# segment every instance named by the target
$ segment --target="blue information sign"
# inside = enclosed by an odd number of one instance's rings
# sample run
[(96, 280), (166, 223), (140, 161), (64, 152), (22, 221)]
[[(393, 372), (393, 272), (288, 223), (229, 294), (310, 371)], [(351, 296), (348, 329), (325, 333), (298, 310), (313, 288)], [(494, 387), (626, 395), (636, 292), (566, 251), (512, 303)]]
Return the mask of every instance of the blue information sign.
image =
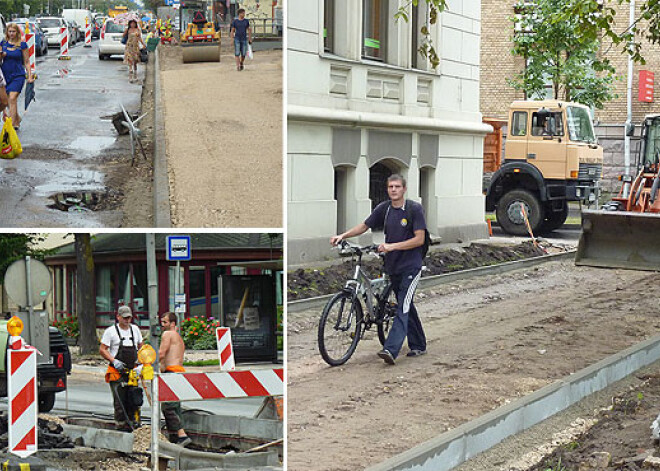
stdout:
[(166, 245), (167, 261), (188, 261), (192, 259), (191, 235), (171, 235), (166, 237)]

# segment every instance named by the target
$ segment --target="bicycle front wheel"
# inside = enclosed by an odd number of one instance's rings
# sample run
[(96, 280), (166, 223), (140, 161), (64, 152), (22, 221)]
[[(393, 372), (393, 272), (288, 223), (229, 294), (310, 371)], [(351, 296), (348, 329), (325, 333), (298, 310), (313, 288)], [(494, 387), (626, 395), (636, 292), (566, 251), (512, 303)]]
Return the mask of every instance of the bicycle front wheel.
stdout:
[(360, 338), (360, 328), (362, 320), (362, 308), (360, 303), (353, 293), (346, 291), (342, 291), (334, 296), (325, 306), (318, 326), (318, 345), (322, 358), (331, 366), (343, 365), (354, 353)]

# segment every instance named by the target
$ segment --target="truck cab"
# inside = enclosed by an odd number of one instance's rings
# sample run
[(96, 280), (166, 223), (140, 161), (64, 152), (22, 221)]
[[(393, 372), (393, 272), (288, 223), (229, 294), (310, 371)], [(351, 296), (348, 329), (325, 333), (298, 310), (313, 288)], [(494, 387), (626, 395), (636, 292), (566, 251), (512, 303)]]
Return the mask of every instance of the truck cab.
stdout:
[(496, 211), (498, 222), (505, 232), (515, 235), (528, 234), (527, 221), (533, 233), (549, 232), (561, 226), (568, 216), (568, 201), (580, 201), (587, 204), (596, 203), (600, 191), (599, 182), (602, 175), (603, 149), (597, 144), (589, 108), (580, 104), (555, 100), (538, 101), (515, 101), (510, 107), (508, 119), (508, 132), (504, 158), (490, 180), (486, 192), (486, 211)]

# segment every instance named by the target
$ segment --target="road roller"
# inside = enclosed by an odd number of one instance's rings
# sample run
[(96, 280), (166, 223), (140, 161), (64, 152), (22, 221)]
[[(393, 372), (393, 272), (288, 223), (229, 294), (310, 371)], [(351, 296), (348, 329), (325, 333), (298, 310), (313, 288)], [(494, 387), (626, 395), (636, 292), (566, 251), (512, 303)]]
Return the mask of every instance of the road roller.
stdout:
[(220, 62), (220, 32), (216, 32), (213, 23), (207, 21), (204, 14), (201, 10), (194, 13), (192, 21), (188, 26), (181, 38), (181, 42), (183, 63), (204, 62)]

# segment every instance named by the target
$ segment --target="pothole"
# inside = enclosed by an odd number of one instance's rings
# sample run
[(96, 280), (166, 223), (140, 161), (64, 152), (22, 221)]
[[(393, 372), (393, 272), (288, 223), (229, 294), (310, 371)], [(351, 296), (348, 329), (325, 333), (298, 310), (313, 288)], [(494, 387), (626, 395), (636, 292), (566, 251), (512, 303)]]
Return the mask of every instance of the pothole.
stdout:
[(118, 206), (120, 201), (123, 196), (122, 192), (111, 189), (107, 189), (104, 191), (90, 191), (62, 192), (54, 194), (49, 197), (54, 203), (48, 205), (49, 208), (72, 213), (81, 213), (109, 209)]

